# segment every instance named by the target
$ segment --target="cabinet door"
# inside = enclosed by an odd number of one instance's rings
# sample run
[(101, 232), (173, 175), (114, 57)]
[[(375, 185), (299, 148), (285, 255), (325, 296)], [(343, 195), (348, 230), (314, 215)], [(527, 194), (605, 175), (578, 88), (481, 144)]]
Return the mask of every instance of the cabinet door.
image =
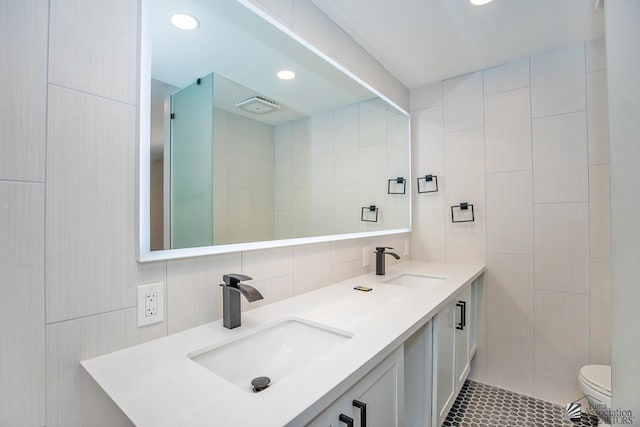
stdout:
[[(369, 372), (351, 388), (309, 423), (306, 427), (346, 427), (345, 423), (339, 421), (339, 415), (343, 414), (354, 420), (354, 427), (364, 426), (362, 415), (366, 413), (366, 427), (401, 427), (403, 422), (404, 396), (404, 358), (403, 347), (401, 346)], [(364, 411), (354, 405), (355, 401), (360, 402), (366, 405)]]
[(456, 305), (455, 314), (455, 321), (456, 325), (455, 334), (455, 373), (456, 383), (455, 390), (457, 394), (469, 373), (470, 367), (470, 349), (469, 342), (470, 320), (469, 311), (471, 307), (471, 288), (468, 286), (455, 300)]
[(433, 351), (434, 353), (433, 364), (434, 373), (433, 378), (433, 426), (441, 426), (455, 398), (455, 367), (454, 363), (455, 341), (455, 302), (450, 303), (438, 313), (434, 321), (433, 334)]

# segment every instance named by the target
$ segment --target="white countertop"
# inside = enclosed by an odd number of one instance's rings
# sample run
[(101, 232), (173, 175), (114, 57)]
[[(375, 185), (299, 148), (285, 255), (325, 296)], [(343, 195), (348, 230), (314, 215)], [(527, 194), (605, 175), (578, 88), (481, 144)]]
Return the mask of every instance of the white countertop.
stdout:
[[(409, 261), (388, 268), (385, 277), (371, 273), (242, 313), (242, 326), (232, 330), (224, 329), (221, 320), (85, 361), (81, 364), (137, 427), (184, 426), (267, 426), (302, 425), (337, 398), (422, 326), (463, 286), (484, 272), (484, 266)], [(352, 333), (353, 337), (260, 393), (252, 393), (242, 390), (187, 357), (190, 353), (252, 332), (288, 318), (298, 318)], [(445, 281), (430, 289), (406, 288), (382, 283), (404, 273), (441, 277), (446, 277)], [(359, 292), (352, 288), (358, 285), (373, 287), (373, 292)]]

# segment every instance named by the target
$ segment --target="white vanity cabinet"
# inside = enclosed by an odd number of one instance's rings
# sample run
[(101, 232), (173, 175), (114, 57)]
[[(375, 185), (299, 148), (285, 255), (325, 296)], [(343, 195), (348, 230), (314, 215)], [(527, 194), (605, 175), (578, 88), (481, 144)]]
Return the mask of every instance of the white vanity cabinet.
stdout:
[(403, 346), (401, 346), (381, 362), (346, 392), (310, 422), (306, 427), (402, 427), (403, 423), (404, 397), (404, 359)]
[(482, 275), (471, 283), (464, 286), (438, 313), (433, 320), (432, 388), (431, 405), (431, 426), (441, 426), (456, 398), (470, 371), (472, 358), (476, 349), (477, 325), (482, 282)]
[(433, 372), (432, 409), (432, 425), (437, 426), (441, 425), (455, 399), (455, 392), (456, 378), (455, 371), (456, 349), (455, 345), (456, 331), (456, 305), (455, 301), (450, 301), (433, 319), (433, 357), (432, 368)]

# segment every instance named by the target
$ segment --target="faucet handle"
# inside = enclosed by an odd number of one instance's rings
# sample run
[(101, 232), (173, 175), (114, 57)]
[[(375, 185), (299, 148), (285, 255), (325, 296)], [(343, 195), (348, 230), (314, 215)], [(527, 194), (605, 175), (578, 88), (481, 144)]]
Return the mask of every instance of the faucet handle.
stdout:
[(386, 248), (387, 249), (395, 249), (392, 247), (376, 247), (376, 252), (384, 252)]
[(248, 276), (242, 274), (238, 274), (237, 273), (233, 274), (227, 274), (223, 275), (223, 281), (228, 285), (234, 286), (238, 284), (239, 282), (243, 281), (252, 280), (252, 278)]

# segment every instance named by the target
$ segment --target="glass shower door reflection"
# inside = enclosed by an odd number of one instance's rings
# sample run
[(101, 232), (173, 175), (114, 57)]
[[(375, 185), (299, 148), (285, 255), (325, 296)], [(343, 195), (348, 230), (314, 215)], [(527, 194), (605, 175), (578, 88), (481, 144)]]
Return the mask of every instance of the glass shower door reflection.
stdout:
[(196, 82), (178, 91), (171, 96), (171, 183), (170, 193), (171, 207), (171, 248), (185, 248), (213, 245), (213, 98), (214, 78), (212, 73)]

